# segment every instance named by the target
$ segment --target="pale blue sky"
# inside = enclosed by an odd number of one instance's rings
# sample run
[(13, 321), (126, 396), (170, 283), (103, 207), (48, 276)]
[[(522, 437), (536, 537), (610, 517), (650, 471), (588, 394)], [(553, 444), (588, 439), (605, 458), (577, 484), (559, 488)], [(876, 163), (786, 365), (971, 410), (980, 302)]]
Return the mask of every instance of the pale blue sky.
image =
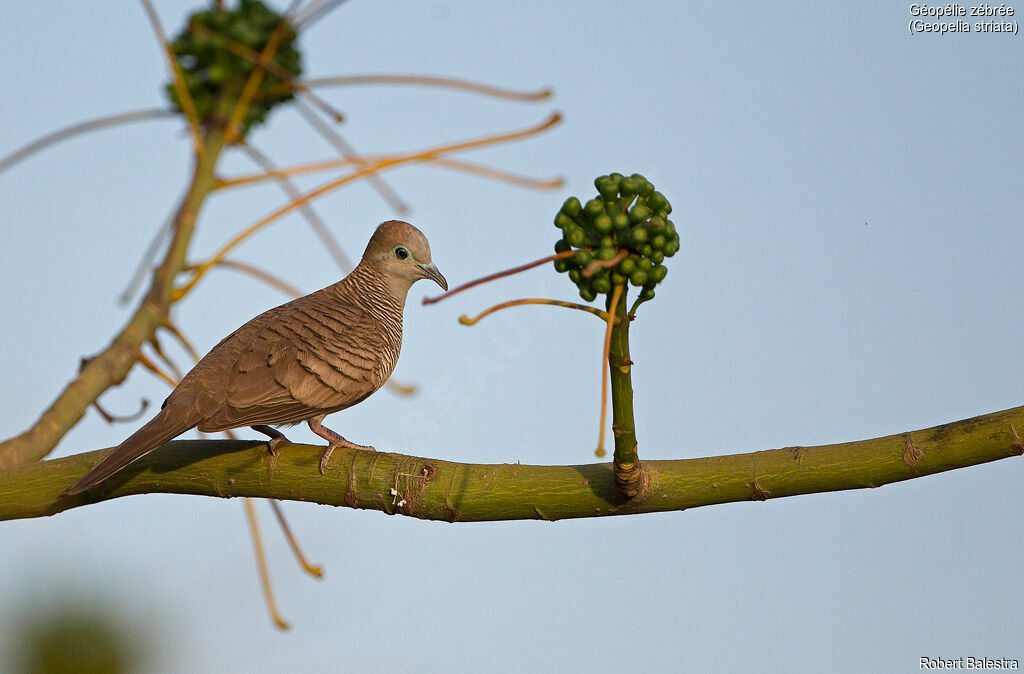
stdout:
[[(431, 241), (435, 260), (453, 284), (547, 253), (556, 232), (549, 222), (566, 195), (590, 195), (593, 176), (613, 170), (645, 173), (672, 201), (683, 244), (654, 303), (644, 306), (631, 334), (641, 456), (674, 458), (846, 441), (915, 429), (1024, 404), (1020, 358), (1024, 116), (1022, 38), (1009, 35), (907, 35), (907, 4), (534, 2), (494, 3), (351, 0), (301, 38), (310, 76), (389, 71), (453, 75), (518, 88), (555, 87), (551, 102), (515, 103), (411, 87), (330, 89), (323, 94), (348, 115), (341, 132), (362, 152), (399, 150), (530, 125), (561, 109), (566, 123), (540, 138), (464, 156), (524, 173), (569, 179), (560, 192), (533, 192), (436, 169), (410, 167), (386, 175)], [(911, 671), (921, 656), (1024, 657), (1020, 642), (1022, 462), (1010, 460), (877, 489), (699, 509), (692, 512), (580, 521), (449, 525), (306, 504), (284, 505), (309, 554), (327, 568), (321, 583), (299, 573), (264, 504), (260, 506), (278, 600), (293, 629), (280, 635), (265, 617), (240, 501), (156, 495), (123, 499), (46, 519), (0, 523), (0, 662), (19, 607), (77, 593), (108, 598), (145, 629), (159, 630), (156, 671), (538, 671), (542, 670)], [(183, 188), (190, 150), (179, 121), (157, 121), (99, 133), (53, 148), (0, 176), (3, 237), (0, 436), (18, 433), (43, 409), (85, 356), (100, 349), (128, 315), (115, 301), (144, 248)], [(592, 461), (599, 401), (600, 324), (584, 314), (538, 307), (510, 310), (469, 329), (455, 319), (505, 299), (537, 295), (572, 299), (572, 287), (550, 270), (538, 270), (424, 309), (425, 283), (412, 290), (398, 377), (421, 387), (411, 401), (385, 392), (329, 420), (343, 435), (385, 449), (473, 462), (582, 463)], [(0, 155), (75, 120), (163, 104), (164, 65), (138, 3), (6, 0), (0, 36)], [(176, 315), (200, 348), (207, 349), (242, 322), (283, 299), (278, 293), (222, 271), (211, 275)], [(269, 265), (307, 291), (332, 283), (339, 275), (302, 221), (292, 216), (239, 249), (239, 258)], [(215, 198), (202, 213), (195, 250), (210, 250), (283, 200), (268, 185)], [(365, 184), (321, 200), (317, 209), (356, 256), (376, 223), (394, 215)], [(332, 156), (331, 149), (285, 110), (251, 140), (283, 164)], [(132, 430), (89, 415), (60, 445), (55, 456), (114, 445)], [(134, 411), (141, 396), (160, 401), (167, 389), (143, 371), (102, 399), (113, 411)], [(629, 567), (641, 589), (631, 614), (617, 615), (610, 579)], [(188, 3), (157, 2), (167, 30), (179, 27)], [(231, 157), (224, 168), (251, 170), (244, 157)], [(292, 439), (315, 441), (303, 428)]]

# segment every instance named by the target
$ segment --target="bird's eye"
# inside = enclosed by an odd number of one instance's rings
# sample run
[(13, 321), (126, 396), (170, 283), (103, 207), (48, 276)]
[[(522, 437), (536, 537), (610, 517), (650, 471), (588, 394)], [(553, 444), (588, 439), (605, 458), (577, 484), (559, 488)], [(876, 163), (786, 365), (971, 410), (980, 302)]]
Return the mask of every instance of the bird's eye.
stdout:
[(407, 249), (403, 247), (399, 246), (394, 251), (395, 256), (403, 260), (409, 257), (409, 253)]

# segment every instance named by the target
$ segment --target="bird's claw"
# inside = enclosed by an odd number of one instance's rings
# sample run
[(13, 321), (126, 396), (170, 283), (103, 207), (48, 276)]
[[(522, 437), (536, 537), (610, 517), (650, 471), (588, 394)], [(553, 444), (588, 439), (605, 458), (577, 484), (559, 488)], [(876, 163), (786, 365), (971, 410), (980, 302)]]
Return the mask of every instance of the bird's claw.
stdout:
[(376, 449), (372, 446), (367, 446), (359, 445), (346, 441), (346, 443), (333, 444), (328, 446), (320, 461), (319, 468), (320, 473), (323, 475), (325, 474), (329, 459), (335, 448), (342, 447), (354, 449), (363, 451), (376, 452)]

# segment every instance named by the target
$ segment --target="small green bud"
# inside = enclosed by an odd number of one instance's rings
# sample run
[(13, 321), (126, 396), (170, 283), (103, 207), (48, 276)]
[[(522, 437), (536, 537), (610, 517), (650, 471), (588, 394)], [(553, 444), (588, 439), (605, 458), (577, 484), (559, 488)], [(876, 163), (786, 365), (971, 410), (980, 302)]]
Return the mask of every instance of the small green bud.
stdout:
[(622, 179), (619, 185), (619, 191), (623, 197), (628, 197), (634, 195), (636, 195), (641, 187), (641, 185), (633, 176)]
[(592, 220), (606, 211), (603, 202), (599, 199), (591, 199), (586, 204), (584, 208), (584, 212), (588, 219)]
[(635, 269), (629, 276), (630, 283), (635, 286), (642, 286), (648, 281), (648, 273), (642, 269)]
[(653, 262), (651, 261), (649, 257), (643, 257), (638, 261), (638, 266), (639, 270), (646, 271), (644, 272), (651, 270), (653, 266)]
[(598, 293), (606, 293), (610, 292), (612, 284), (607, 275), (603, 275), (595, 278), (592, 285), (594, 291)]
[(593, 224), (595, 229), (602, 234), (608, 234), (612, 229), (613, 224), (611, 217), (606, 214), (608, 213), (602, 213), (596, 217)]
[(629, 277), (618, 272), (613, 271), (610, 275), (610, 280), (613, 285), (622, 285), (626, 283)]
[(554, 217), (554, 222), (555, 226), (561, 229), (565, 229), (567, 227), (575, 226), (574, 221), (569, 216), (562, 212), (560, 212)]
[(592, 252), (587, 250), (577, 250), (573, 258), (575, 263), (581, 267), (585, 267), (592, 262), (594, 257)]
[(584, 287), (579, 290), (580, 297), (584, 300), (588, 302), (592, 302), (596, 298), (597, 294), (592, 288), (588, 287)]
[(581, 271), (578, 269), (570, 269), (568, 273), (569, 278), (573, 283), (578, 285), (581, 281), (582, 277), (581, 276)]
[(555, 253), (561, 253), (570, 249), (569, 243), (565, 239), (561, 239), (556, 241), (554, 245), (554, 249)]
[(618, 266), (618, 270), (621, 274), (628, 275), (637, 267), (635, 259), (631, 256), (626, 258), (619, 262)]
[(663, 250), (667, 242), (664, 235), (659, 234), (655, 236), (651, 239), (651, 243), (652, 247), (655, 251)]
[(574, 218), (580, 215), (582, 208), (581, 203), (577, 197), (572, 196), (565, 201), (562, 207), (562, 212), (569, 216)]
[(656, 265), (651, 269), (650, 273), (650, 277), (654, 282), (659, 283), (664, 279), (668, 271), (666, 267), (662, 265)]
[(602, 261), (606, 261), (611, 260), (618, 253), (614, 247), (607, 247), (603, 246), (598, 249), (597, 254), (598, 259)]
[(650, 217), (652, 214), (651, 210), (642, 204), (637, 202), (630, 210), (629, 215), (630, 222), (635, 224), (643, 221)]
[(665, 257), (665, 253), (660, 250), (655, 250), (651, 252), (650, 258), (654, 264), (661, 264)]
[(645, 227), (638, 225), (632, 228), (630, 237), (632, 243), (638, 246), (648, 242), (648, 234)]
[(559, 259), (554, 261), (554, 265), (556, 272), (561, 273), (568, 271), (569, 267), (569, 262), (565, 259)]

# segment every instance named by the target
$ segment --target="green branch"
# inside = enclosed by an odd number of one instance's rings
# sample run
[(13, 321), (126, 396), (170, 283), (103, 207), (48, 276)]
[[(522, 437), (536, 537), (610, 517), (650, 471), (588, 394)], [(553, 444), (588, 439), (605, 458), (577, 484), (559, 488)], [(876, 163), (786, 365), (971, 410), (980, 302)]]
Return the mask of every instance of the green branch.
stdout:
[(212, 126), (204, 136), (205, 151), (198, 155), (190, 186), (173, 220), (171, 242), (165, 257), (155, 273), (150, 289), (127, 324), (103, 351), (84, 362), (78, 373), (65, 387), (35, 423), (22, 433), (0, 443), (0, 468), (39, 460), (48, 455), (61, 439), (84, 415), (88, 409), (108, 388), (120, 384), (130, 371), (143, 344), (149, 340), (166, 319), (172, 300), (174, 280), (183, 268), (199, 210), (214, 184), (214, 168), (224, 144), (223, 130)]
[(92, 503), (141, 493), (175, 493), (225, 497), (247, 496), (304, 501), (377, 510), (431, 520), (468, 521), (575, 518), (679, 510), (708, 505), (877, 486), (1020, 455), (1024, 446), (1016, 429), (1024, 429), (1024, 406), (927, 429), (862, 441), (813, 447), (793, 447), (726, 456), (673, 460), (645, 460), (647, 487), (641, 496), (627, 500), (618, 489), (611, 464), (552, 466), (466, 464), (381, 452), (337, 450), (324, 477), (317, 470), (322, 448), (305, 445), (285, 446), (277, 460), (270, 457), (263, 442), (225, 441), (175, 441), (128, 467), (97, 488), (75, 497), (59, 498), (61, 492), (110, 450), (103, 450), (0, 470), (0, 520), (45, 516)]
[[(626, 312), (627, 294), (624, 287), (614, 311), (616, 316), (622, 318), (611, 329), (608, 355), (612, 402), (614, 446), (613, 469), (616, 483), (623, 494), (630, 498), (640, 497), (646, 488), (648, 479), (645, 468), (638, 455), (633, 406), (633, 391), (631, 381), (631, 361), (629, 349), (629, 319)], [(608, 296), (607, 309), (611, 314), (613, 294)]]

